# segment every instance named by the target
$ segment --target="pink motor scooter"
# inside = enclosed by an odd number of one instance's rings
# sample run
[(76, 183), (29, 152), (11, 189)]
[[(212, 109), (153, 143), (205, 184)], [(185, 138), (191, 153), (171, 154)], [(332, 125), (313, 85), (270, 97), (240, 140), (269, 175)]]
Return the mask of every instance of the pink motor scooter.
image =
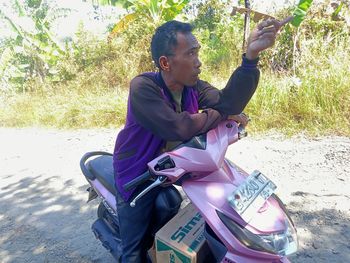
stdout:
[[(224, 157), (228, 146), (246, 135), (245, 131), (239, 127), (234, 121), (224, 121), (218, 127), (177, 146), (174, 150), (165, 153), (148, 163), (149, 170), (139, 177), (124, 186), (126, 190), (131, 189), (149, 180), (154, 181), (150, 185), (130, 202), (130, 206), (135, 206), (140, 198), (156, 187), (174, 184), (181, 185), (183, 190), (189, 199), (202, 215), (206, 222), (205, 231), (205, 236), (216, 262), (237, 263), (284, 263), (289, 262), (287, 256), (297, 251), (298, 243), (295, 227), (285, 207), (279, 198), (273, 193), (276, 188), (275, 184), (260, 172), (256, 171), (249, 175)], [(95, 221), (92, 228), (97, 238), (101, 240), (103, 245), (118, 259), (120, 255), (120, 242), (115, 196), (112, 161), (111, 154), (100, 152), (94, 152), (85, 154), (80, 163), (83, 172), (90, 184), (90, 199), (99, 196), (102, 200), (98, 213), (99, 219)], [(169, 207), (166, 216), (162, 216), (158, 224), (164, 224), (178, 211), (181, 201), (180, 195), (174, 187), (167, 187), (168, 191), (160, 198), (168, 201), (156, 200), (159, 205), (159, 215), (165, 212), (164, 204)], [(91, 156), (101, 155), (101, 156), (88, 161)]]

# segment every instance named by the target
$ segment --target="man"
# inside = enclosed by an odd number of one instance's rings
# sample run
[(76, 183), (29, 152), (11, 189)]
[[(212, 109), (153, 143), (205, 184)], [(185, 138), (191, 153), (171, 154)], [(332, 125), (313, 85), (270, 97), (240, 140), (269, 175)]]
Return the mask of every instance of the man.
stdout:
[(246, 116), (241, 113), (249, 101), (256, 89), (259, 79), (259, 71), (257, 67), (259, 53), (274, 44), (275, 38), (280, 26), (279, 22), (275, 20), (263, 21), (251, 34), (247, 47), (247, 52), (243, 55), (242, 64), (231, 76), (225, 88), (220, 91), (206, 82), (199, 79), (201, 63), (198, 56), (200, 45), (192, 33), (192, 28), (190, 24), (174, 21), (170, 21), (164, 24), (157, 29), (152, 39), (151, 46), (152, 58), (159, 69), (158, 73), (144, 73), (131, 80), (126, 125), (117, 137), (114, 154), (114, 165), (116, 186), (118, 194), (117, 199), (117, 208), (119, 219), (123, 253), (120, 261), (127, 263), (147, 262), (147, 232), (150, 222), (154, 200), (160, 189), (154, 189), (140, 199), (134, 208), (130, 207), (129, 202), (149, 184), (145, 184), (132, 191), (125, 191), (123, 185), (145, 172), (147, 168), (147, 163), (163, 152), (170, 149), (180, 142), (214, 128), (222, 121), (230, 116), (244, 125), (248, 122)]

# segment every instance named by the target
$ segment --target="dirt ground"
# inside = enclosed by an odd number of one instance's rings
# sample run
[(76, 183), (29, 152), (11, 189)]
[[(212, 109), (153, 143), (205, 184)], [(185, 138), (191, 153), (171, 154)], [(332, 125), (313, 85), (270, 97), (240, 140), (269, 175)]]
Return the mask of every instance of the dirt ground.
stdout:
[[(90, 228), (96, 216), (97, 201), (86, 204), (87, 196), (86, 190), (87, 184), (80, 171), (79, 164), (80, 157), (87, 151), (100, 150), (112, 151), (117, 130), (95, 130), (61, 131), (30, 128), (22, 129), (14, 129), (0, 128), (0, 262), (110, 262), (114, 260), (95, 238)], [(308, 139), (302, 136), (287, 139), (277, 135), (247, 137), (238, 143), (231, 145), (226, 156), (247, 171), (260, 170), (277, 184), (277, 193), (287, 206), (298, 229), (300, 247), (298, 253), (290, 257), (291, 262), (304, 263), (350, 263), (350, 138), (340, 137), (326, 137), (314, 139)]]

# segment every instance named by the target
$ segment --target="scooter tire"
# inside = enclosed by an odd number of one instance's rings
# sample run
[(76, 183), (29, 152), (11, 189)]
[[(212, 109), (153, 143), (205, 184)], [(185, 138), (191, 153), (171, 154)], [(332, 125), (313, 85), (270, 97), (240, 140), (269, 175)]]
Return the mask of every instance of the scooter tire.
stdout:
[(97, 210), (97, 214), (98, 218), (102, 218), (101, 219), (105, 217), (105, 213), (107, 212), (107, 209), (101, 201), (100, 203)]

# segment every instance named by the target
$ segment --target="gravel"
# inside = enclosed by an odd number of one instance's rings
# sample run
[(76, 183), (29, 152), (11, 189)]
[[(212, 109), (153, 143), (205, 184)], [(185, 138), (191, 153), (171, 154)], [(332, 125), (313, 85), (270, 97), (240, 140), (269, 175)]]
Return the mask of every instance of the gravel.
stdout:
[[(94, 130), (65, 131), (34, 128), (15, 129), (0, 127), (0, 262), (110, 262), (114, 260), (95, 238), (90, 228), (96, 216), (97, 200), (87, 204), (87, 184), (80, 171), (79, 164), (80, 157), (86, 152), (96, 150), (112, 151), (117, 131), (104, 129)], [(275, 182), (277, 186), (277, 193), (286, 205), (297, 227), (299, 238), (299, 251), (289, 259), (293, 262), (304, 263), (324, 263), (328, 262), (343, 263), (350, 262), (350, 137), (325, 137), (312, 139), (302, 136), (287, 138), (277, 134), (269, 134), (246, 138), (230, 146), (226, 156), (248, 172), (258, 169)]]

